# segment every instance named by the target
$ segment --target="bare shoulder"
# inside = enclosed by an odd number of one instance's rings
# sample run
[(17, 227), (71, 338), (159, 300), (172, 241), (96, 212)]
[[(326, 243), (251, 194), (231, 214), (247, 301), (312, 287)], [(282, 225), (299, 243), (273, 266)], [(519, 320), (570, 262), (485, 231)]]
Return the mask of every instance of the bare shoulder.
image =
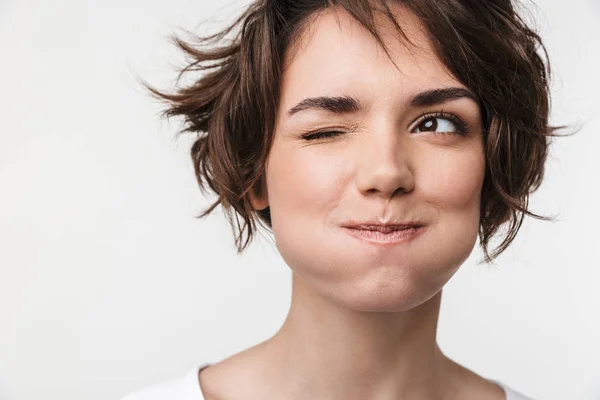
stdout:
[(261, 393), (261, 382), (265, 381), (260, 375), (261, 368), (257, 357), (255, 357), (256, 353), (260, 352), (261, 344), (255, 346), (233, 355), (217, 363), (212, 364), (198, 372), (198, 380), (205, 400), (214, 400), (247, 399), (250, 393)]
[(450, 379), (448, 385), (449, 400), (460, 399), (502, 400), (506, 400), (506, 394), (503, 388), (498, 385), (453, 361), (448, 359), (450, 374), (449, 372)]

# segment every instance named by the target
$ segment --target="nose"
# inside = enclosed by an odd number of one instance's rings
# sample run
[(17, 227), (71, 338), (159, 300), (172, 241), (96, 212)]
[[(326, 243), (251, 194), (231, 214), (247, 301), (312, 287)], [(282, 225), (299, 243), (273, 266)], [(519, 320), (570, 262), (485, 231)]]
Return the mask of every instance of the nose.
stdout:
[(415, 182), (415, 178), (412, 170), (410, 142), (404, 140), (397, 127), (389, 127), (365, 134), (357, 149), (356, 183), (359, 190), (366, 195), (376, 195), (388, 199), (400, 192), (412, 192)]

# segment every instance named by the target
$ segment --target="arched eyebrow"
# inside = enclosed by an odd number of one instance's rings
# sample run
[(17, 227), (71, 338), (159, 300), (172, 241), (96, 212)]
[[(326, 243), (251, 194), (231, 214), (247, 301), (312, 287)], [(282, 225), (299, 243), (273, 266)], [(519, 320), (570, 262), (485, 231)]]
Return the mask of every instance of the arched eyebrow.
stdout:
[[(321, 96), (317, 97), (306, 98), (287, 111), (288, 117), (303, 111), (311, 109), (319, 109), (339, 114), (358, 112), (364, 109), (359, 99), (351, 96)], [(457, 87), (448, 87), (446, 88), (438, 88), (424, 91), (417, 94), (412, 97), (409, 103), (410, 107), (420, 107), (436, 105), (449, 101), (465, 98), (469, 98), (479, 104), (479, 101), (476, 95), (468, 89)]]

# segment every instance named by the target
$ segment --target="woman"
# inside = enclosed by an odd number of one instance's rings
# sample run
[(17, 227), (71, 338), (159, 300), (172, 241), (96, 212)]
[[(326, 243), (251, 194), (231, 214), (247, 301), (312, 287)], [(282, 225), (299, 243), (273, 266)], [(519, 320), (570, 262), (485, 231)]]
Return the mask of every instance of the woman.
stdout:
[[(176, 42), (194, 60), (182, 71), (204, 70), (200, 80), (169, 95), (147, 86), (153, 94), (170, 103), (165, 116), (184, 115), (187, 125), (183, 131), (200, 133), (191, 151), (201, 190), (206, 182), (220, 199), (201, 215), (205, 216), (221, 202), (233, 227), (233, 212), (238, 220), (236, 242), (240, 253), (250, 242), (258, 222), (273, 233), (277, 248), (293, 272), (292, 304), (283, 326), (271, 338), (215, 364), (203, 364), (184, 377), (146, 388), (124, 398), (128, 400), (305, 399), (527, 399), (504, 384), (478, 375), (446, 357), (435, 342), (442, 289), (472, 251), (478, 237), (488, 263), (509, 246), (520, 227), (524, 214), (547, 220), (527, 210), (528, 197), (541, 183), (550, 138), (557, 128), (548, 125), (549, 102), (548, 81), (550, 68), (536, 50), (545, 50), (541, 40), (515, 12), (510, 0), (435, 0), (375, 1), (349, 0), (257, 0), (229, 29), (203, 40), (204, 50), (176, 38)], [(490, 256), (489, 240), (503, 224), (509, 224), (504, 240)], [(218, 47), (214, 41), (222, 40), (235, 27), (242, 29), (232, 42)]]

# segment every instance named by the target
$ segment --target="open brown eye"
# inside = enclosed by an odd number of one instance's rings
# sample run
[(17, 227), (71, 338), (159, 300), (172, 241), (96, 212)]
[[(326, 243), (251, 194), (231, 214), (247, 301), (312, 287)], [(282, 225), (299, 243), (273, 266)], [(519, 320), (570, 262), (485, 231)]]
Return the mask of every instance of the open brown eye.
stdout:
[(451, 114), (440, 113), (436, 114), (425, 115), (416, 128), (418, 132), (434, 132), (438, 134), (458, 134), (465, 135), (468, 131), (466, 123), (457, 117)]
[(426, 119), (419, 124), (417, 128), (421, 130), (422, 131), (435, 131), (437, 128), (437, 118), (431, 118), (431, 117)]

